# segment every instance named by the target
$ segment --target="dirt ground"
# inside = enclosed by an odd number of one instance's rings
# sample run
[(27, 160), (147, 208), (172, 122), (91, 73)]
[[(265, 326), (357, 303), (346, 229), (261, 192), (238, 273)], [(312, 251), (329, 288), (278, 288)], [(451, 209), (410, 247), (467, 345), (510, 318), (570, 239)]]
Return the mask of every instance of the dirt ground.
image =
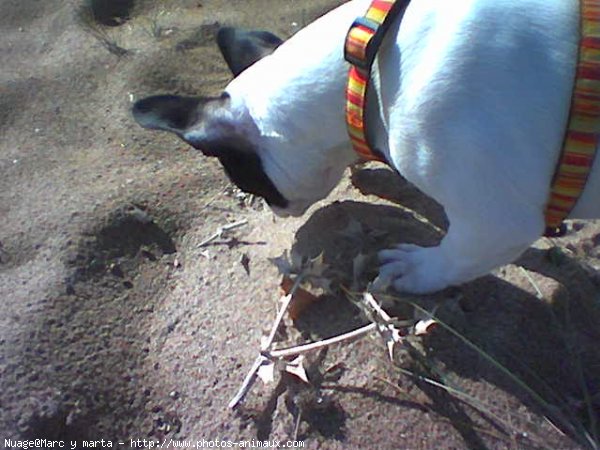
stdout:
[[(164, 0), (112, 1), (1, 0), (0, 11), (0, 302), (0, 447), (9, 439), (112, 440), (130, 448), (132, 439), (212, 440), (302, 440), (309, 449), (505, 449), (591, 449), (600, 429), (600, 222), (575, 222), (566, 238), (540, 240), (516, 263), (463, 287), (412, 300), (435, 312), (456, 334), (440, 325), (423, 337), (409, 337), (396, 366), (390, 364), (384, 343), (377, 335), (316, 353), (308, 358), (309, 386), (286, 374), (267, 386), (258, 382), (236, 412), (226, 408), (257, 355), (261, 338), (274, 319), (278, 308), (280, 274), (269, 260), (289, 251), (312, 257), (320, 255), (337, 278), (351, 283), (354, 257), (367, 254), (365, 274), (375, 274), (374, 252), (395, 241), (435, 244), (445, 223), (442, 209), (379, 165), (359, 168), (331, 196), (300, 219), (278, 220), (261, 204), (231, 188), (218, 165), (169, 135), (141, 130), (128, 114), (132, 99), (158, 93), (216, 95), (230, 78), (213, 40), (219, 24), (267, 29), (285, 37), (342, 1), (326, 0)], [(335, 289), (279, 332), (278, 339), (298, 343), (333, 336), (366, 324), (356, 308)], [(203, 245), (222, 226), (241, 221), (245, 224)], [(401, 315), (407, 308), (396, 305), (389, 309)]]

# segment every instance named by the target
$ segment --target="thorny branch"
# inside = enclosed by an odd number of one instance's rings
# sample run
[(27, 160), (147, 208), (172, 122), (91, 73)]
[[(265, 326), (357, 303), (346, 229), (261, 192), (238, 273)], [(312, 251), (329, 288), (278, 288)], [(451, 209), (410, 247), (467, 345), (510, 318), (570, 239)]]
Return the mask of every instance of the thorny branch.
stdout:
[(297, 290), (302, 282), (303, 276), (299, 275), (296, 279), (290, 293), (283, 298), (283, 303), (267, 338), (265, 342), (261, 344), (261, 352), (257, 357), (249, 373), (248, 373), (236, 395), (231, 400), (228, 405), (229, 409), (234, 409), (245, 397), (256, 380), (259, 370), (263, 365), (268, 364), (271, 360), (265, 356), (264, 352), (269, 350), (272, 346), (276, 333), (292, 300), (294, 294)]
[(392, 360), (394, 346), (402, 341), (400, 332), (394, 325), (391, 318), (381, 307), (370, 293), (365, 293), (362, 298), (372, 323), (350, 332), (320, 341), (282, 349), (272, 349), (275, 334), (290, 304), (304, 277), (300, 274), (296, 279), (293, 286), (288, 295), (283, 298), (283, 304), (277, 316), (268, 336), (261, 346), (261, 350), (237, 393), (228, 404), (229, 408), (234, 409), (245, 397), (255, 382), (261, 367), (278, 362), (293, 356), (297, 356), (343, 342), (348, 342), (361, 338), (375, 330), (379, 331), (386, 341), (390, 357)]

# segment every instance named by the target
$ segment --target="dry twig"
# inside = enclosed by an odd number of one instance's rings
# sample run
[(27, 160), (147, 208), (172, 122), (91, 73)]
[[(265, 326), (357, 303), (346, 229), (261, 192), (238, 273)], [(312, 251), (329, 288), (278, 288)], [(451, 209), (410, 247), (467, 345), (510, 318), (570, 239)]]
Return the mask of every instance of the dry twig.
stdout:
[(238, 228), (247, 224), (248, 220), (245, 219), (240, 221), (229, 224), (219, 227), (215, 233), (209, 237), (205, 239), (199, 244), (198, 243), (198, 248), (202, 247), (221, 237), (225, 232)]
[(302, 354), (321, 349), (339, 343), (352, 341), (362, 337), (377, 329), (377, 324), (372, 323), (370, 324), (349, 332), (323, 340), (315, 342), (287, 348), (268, 351), (263, 352), (263, 355), (270, 359), (278, 359), (285, 358)]
[(290, 291), (290, 293), (283, 298), (283, 303), (267, 338), (261, 345), (261, 351), (254, 363), (237, 393), (228, 404), (229, 409), (234, 409), (245, 397), (256, 380), (260, 368), (264, 365), (272, 362), (264, 353), (271, 348), (274, 339), (277, 331), (283, 319), (284, 315), (288, 308), (294, 294), (299, 287), (303, 277), (300, 274), (296, 279), (294, 285)]
[(350, 332), (319, 341), (283, 349), (272, 349), (274, 338), (294, 295), (299, 288), (304, 277), (301, 273), (296, 279), (288, 295), (283, 297), (283, 303), (269, 334), (261, 345), (261, 349), (250, 370), (237, 393), (228, 404), (229, 408), (234, 409), (245, 397), (250, 390), (257, 378), (261, 369), (268, 365), (273, 366), (277, 363), (283, 361), (287, 358), (318, 350), (339, 343), (352, 341), (362, 337), (377, 329), (386, 341), (390, 358), (393, 358), (393, 350), (395, 345), (402, 342), (400, 332), (392, 322), (392, 318), (383, 310), (370, 293), (365, 293), (363, 299), (364, 303), (369, 309), (368, 315), (372, 323)]

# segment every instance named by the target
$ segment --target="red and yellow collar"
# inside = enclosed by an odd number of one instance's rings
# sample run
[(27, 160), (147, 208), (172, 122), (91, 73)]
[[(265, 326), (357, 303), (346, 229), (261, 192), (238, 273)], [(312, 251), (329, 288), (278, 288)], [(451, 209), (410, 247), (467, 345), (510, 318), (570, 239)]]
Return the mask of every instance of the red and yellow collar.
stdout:
[(403, 11), (410, 0), (374, 0), (364, 16), (355, 20), (348, 33), (345, 44), (344, 54), (345, 58), (351, 65), (346, 93), (346, 119), (348, 131), (353, 147), (360, 157), (366, 160), (375, 160), (385, 162), (383, 155), (369, 144), (365, 122), (367, 93), (372, 66), (378, 49), (387, 31), (397, 16)]
[[(572, 210), (583, 191), (589, 174), (592, 168), (597, 147), (600, 141), (600, 0), (580, 0), (581, 16), (581, 33), (576, 78), (573, 91), (569, 117), (562, 150), (552, 182), (548, 201), (544, 212), (547, 236), (558, 236), (563, 230), (562, 223)], [(366, 110), (366, 101), (370, 75), (375, 56), (386, 32), (397, 16), (403, 11), (411, 0), (374, 0), (364, 16), (357, 19), (349, 30), (345, 45), (345, 58), (351, 64), (346, 94), (346, 119), (348, 131), (353, 147), (360, 157), (366, 160), (386, 161), (383, 155), (369, 144), (365, 120)]]
[(575, 80), (570, 109), (570, 114), (562, 150), (552, 183), (549, 200), (545, 210), (545, 218), (547, 227), (546, 235), (550, 235), (560, 229), (562, 221), (569, 215), (583, 191), (594, 161), (596, 150), (600, 140), (600, 0), (580, 0), (581, 16), (581, 25), (579, 51)]

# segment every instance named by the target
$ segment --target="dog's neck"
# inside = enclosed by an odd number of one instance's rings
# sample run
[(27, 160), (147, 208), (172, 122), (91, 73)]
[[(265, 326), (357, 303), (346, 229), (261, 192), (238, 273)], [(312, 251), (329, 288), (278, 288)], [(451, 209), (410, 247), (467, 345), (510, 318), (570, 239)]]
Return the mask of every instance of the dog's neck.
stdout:
[(231, 96), (234, 103), (241, 100), (256, 124), (262, 136), (278, 141), (279, 151), (285, 151), (285, 142), (293, 143), (295, 152), (301, 151), (319, 159), (326, 155), (312, 155), (344, 147), (344, 152), (330, 156), (338, 158), (342, 156), (349, 163), (355, 158), (350, 147), (345, 122), (345, 88), (349, 66), (343, 59), (343, 44), (346, 33), (353, 20), (365, 11), (369, 1), (358, 0), (348, 3), (321, 18), (300, 31), (273, 53), (248, 69), (230, 83), (226, 90)]

